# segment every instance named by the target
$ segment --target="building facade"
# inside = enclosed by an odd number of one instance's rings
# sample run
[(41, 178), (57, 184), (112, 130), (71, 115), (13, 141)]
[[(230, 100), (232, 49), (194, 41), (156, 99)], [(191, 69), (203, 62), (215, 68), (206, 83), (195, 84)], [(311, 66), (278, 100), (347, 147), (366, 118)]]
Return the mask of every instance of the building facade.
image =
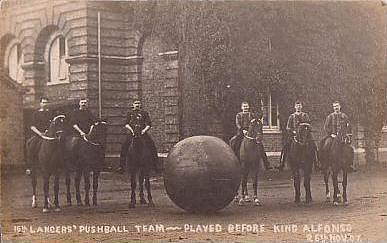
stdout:
[[(109, 124), (107, 158), (117, 158), (125, 133), (123, 126), (126, 114), (135, 99), (141, 99), (153, 122), (151, 133), (160, 153), (167, 153), (174, 144), (185, 137), (203, 134), (217, 136), (227, 140), (235, 133), (234, 119), (242, 101), (248, 101), (254, 109), (262, 107), (264, 114), (266, 151), (272, 156), (278, 156), (283, 142), (283, 128), (295, 100), (300, 99), (305, 103), (304, 109), (312, 115), (315, 140), (322, 138), (321, 126), (325, 116), (329, 114), (332, 101), (338, 99), (342, 101), (345, 112), (349, 112), (354, 122), (356, 135), (355, 146), (358, 152), (362, 152), (364, 147), (364, 131), (358, 113), (352, 108), (362, 94), (355, 91), (364, 89), (362, 84), (374, 84), (377, 89), (385, 92), (384, 72), (385, 68), (386, 38), (384, 31), (386, 25), (385, 10), (378, 2), (296, 2), (280, 1), (272, 2), (260, 1), (243, 3), (197, 2), (145, 2), (34, 0), (25, 1), (2, 1), (0, 13), (0, 63), (9, 77), (27, 90), (23, 97), (23, 106), (26, 119), (24, 126), (28, 128), (29, 114), (37, 107), (39, 96), (48, 96), (55, 106), (70, 109), (75, 106), (80, 98), (88, 98), (93, 112), (107, 118)], [(382, 153), (387, 145), (386, 129), (379, 129), (379, 139), (375, 145)]]

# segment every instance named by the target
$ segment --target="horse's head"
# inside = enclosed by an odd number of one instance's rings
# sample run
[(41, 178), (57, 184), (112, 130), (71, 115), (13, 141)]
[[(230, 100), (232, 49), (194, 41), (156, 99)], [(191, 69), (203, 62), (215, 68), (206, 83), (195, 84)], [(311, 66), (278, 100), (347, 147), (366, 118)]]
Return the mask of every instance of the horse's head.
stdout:
[(57, 116), (53, 118), (51, 122), (47, 131), (46, 135), (52, 138), (56, 138), (59, 139), (63, 138), (64, 134), (65, 126), (65, 115), (57, 115)]
[(298, 129), (298, 135), (300, 142), (304, 142), (310, 140), (311, 138), (311, 124), (307, 123), (300, 123)]
[(88, 138), (92, 141), (98, 144), (100, 144), (102, 145), (106, 143), (107, 131), (107, 125), (106, 121), (100, 120), (98, 120), (91, 126), (90, 131), (88, 135)]
[(352, 134), (345, 134), (342, 138), (343, 143), (346, 144), (351, 144), (352, 142)]

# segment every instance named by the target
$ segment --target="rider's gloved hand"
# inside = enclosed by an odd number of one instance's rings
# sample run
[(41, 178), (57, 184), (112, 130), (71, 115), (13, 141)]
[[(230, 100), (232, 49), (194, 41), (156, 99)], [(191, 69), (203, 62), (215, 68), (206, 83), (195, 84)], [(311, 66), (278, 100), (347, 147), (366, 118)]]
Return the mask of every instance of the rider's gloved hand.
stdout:
[(244, 130), (242, 131), (244, 135), (247, 135), (248, 131), (247, 133), (247, 130)]
[(30, 169), (26, 169), (25, 171), (26, 175), (30, 175), (31, 174), (31, 170)]
[(82, 131), (78, 132), (80, 133), (80, 136), (84, 137), (86, 134)]
[(336, 134), (331, 134), (330, 136), (333, 138), (337, 137), (336, 136)]

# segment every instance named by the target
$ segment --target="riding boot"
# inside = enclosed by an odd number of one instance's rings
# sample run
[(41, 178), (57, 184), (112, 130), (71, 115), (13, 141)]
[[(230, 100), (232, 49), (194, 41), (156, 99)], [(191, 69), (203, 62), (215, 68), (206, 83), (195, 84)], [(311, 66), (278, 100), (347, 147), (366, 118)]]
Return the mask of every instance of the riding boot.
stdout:
[(128, 152), (130, 143), (131, 143), (131, 137), (128, 137), (122, 144), (121, 148), (120, 159), (120, 163), (118, 169), (117, 167), (117, 172), (123, 174), (125, 170), (127, 157)]

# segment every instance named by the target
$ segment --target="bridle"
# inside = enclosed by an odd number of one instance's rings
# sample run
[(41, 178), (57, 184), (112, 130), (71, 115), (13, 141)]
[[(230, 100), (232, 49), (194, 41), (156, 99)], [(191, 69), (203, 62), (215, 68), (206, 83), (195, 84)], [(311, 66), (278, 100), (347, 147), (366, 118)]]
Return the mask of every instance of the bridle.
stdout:
[[(302, 126), (309, 127), (312, 125), (309, 123), (302, 122), (304, 123), (300, 123), (298, 129), (298, 131), (299, 129), (298, 134), (300, 134), (300, 129)], [(303, 142), (298, 139), (297, 136), (293, 136), (293, 138), (294, 142), (295, 142), (302, 145), (305, 144), (305, 141)]]
[[(55, 140), (59, 140), (60, 138), (56, 136), (57, 137), (52, 137), (44, 135), (41, 135), (41, 138), (45, 140), (51, 141)], [(57, 119), (64, 119), (65, 117), (65, 115), (57, 115), (59, 116), (55, 116), (52, 121), (52, 123), (56, 122)], [(56, 135), (64, 132), (62, 131), (58, 131), (54, 134)]]
[(92, 132), (94, 128), (94, 126), (99, 125), (97, 124), (101, 123), (106, 125), (106, 122), (102, 121), (98, 122), (97, 122), (91, 126), (89, 133), (86, 137), (86, 135), (81, 137), (83, 138), (83, 140), (92, 145), (97, 146), (103, 146), (103, 144), (97, 143), (94, 142), (89, 140), (87, 137), (87, 136), (91, 136), (90, 135)]

